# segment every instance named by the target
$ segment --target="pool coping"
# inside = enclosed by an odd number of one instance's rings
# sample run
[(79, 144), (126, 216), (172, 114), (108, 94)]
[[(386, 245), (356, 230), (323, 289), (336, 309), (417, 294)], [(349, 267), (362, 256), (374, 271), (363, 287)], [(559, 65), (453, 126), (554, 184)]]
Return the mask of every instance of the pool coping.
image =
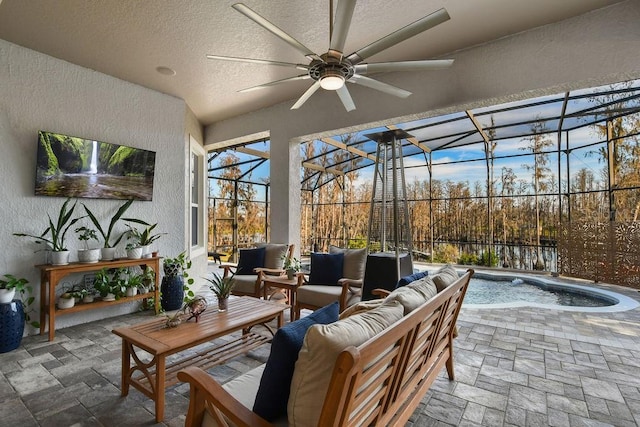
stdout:
[(489, 309), (512, 308), (530, 307), (546, 309), (576, 312), (607, 313), (619, 312), (631, 310), (640, 307), (640, 302), (628, 296), (615, 292), (591, 286), (565, 283), (552, 280), (556, 278), (549, 278), (525, 273), (476, 271), (473, 277), (506, 280), (523, 279), (527, 282), (539, 285), (544, 289), (570, 289), (576, 292), (616, 301), (615, 305), (599, 307), (567, 306), (546, 304), (524, 301), (506, 303), (486, 304), (467, 304), (463, 302), (462, 308), (473, 309)]

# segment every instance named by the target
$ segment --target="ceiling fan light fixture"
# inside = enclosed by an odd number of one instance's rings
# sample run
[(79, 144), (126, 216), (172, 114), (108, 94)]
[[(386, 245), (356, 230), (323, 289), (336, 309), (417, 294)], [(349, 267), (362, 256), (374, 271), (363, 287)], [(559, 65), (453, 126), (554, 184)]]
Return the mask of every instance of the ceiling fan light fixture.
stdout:
[(326, 74), (320, 77), (320, 85), (323, 89), (328, 90), (337, 90), (344, 86), (345, 80), (343, 76), (339, 73), (331, 71), (332, 70), (327, 70)]

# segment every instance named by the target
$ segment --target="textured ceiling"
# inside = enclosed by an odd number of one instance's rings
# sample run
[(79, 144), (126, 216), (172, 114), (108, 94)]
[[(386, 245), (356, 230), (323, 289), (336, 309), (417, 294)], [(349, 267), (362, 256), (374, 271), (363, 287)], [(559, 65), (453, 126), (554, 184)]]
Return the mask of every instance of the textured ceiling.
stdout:
[[(297, 70), (273, 66), (207, 60), (205, 54), (249, 57), (297, 63), (308, 63), (300, 53), (230, 7), (237, 0), (99, 0), (0, 0), (0, 38), (72, 63), (184, 99), (203, 125), (298, 98), (310, 85), (309, 81), (293, 82), (257, 91), (237, 93), (241, 89), (300, 74)], [(384, 0), (359, 0), (344, 51), (348, 54), (442, 7), (448, 10), (451, 20), (372, 57), (370, 62), (447, 58), (445, 54), (588, 12), (621, 0), (409, 0), (391, 2)], [(268, 1), (244, 0), (246, 4), (318, 54), (326, 52), (329, 41), (329, 1), (273, 0)], [(175, 70), (176, 74), (170, 77), (155, 70), (162, 66)], [(385, 81), (383, 75), (375, 78)]]

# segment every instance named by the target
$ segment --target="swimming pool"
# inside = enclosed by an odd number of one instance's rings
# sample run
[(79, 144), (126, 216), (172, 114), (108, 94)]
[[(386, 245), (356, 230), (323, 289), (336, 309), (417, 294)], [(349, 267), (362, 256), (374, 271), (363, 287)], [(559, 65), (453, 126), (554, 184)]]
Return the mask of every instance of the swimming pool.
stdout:
[(524, 274), (515, 276), (480, 272), (476, 272), (470, 284), (462, 307), (469, 308), (486, 308), (535, 307), (569, 311), (594, 312), (613, 312), (629, 310), (640, 306), (637, 301), (622, 294), (598, 288), (574, 284), (561, 283), (553, 280), (553, 278), (528, 276)]

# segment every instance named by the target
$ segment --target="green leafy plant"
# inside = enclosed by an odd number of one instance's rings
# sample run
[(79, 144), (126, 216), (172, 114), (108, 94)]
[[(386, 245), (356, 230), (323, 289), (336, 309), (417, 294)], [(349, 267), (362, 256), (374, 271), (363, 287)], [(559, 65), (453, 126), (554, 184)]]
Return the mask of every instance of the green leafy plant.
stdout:
[(205, 278), (205, 280), (209, 282), (209, 289), (215, 294), (218, 299), (224, 299), (228, 298), (232, 290), (235, 285), (235, 280), (233, 276), (222, 277), (214, 273), (212, 278)]
[(189, 287), (194, 283), (194, 279), (189, 277), (188, 270), (192, 264), (191, 260), (187, 257), (186, 252), (182, 252), (176, 258), (165, 258), (163, 262), (163, 268), (165, 276), (172, 277), (182, 276), (184, 279), (184, 287), (185, 295), (184, 300), (186, 301), (194, 297), (195, 293)]
[(76, 228), (75, 231), (78, 235), (78, 239), (84, 243), (85, 249), (89, 249), (89, 240), (93, 240), (98, 241), (97, 230), (88, 228), (89, 227), (81, 226), (83, 227)]
[(300, 271), (301, 267), (301, 261), (298, 259), (294, 257), (288, 257), (286, 254), (282, 257), (284, 261), (283, 264), (283, 269), (286, 270), (292, 270), (296, 272)]
[(66, 234), (70, 227), (83, 217), (72, 218), (77, 202), (74, 202), (69, 209), (70, 197), (64, 203), (59, 211), (57, 220), (54, 222), (48, 213), (49, 225), (41, 235), (35, 235), (24, 233), (14, 233), (15, 236), (22, 237), (29, 237), (35, 239), (37, 244), (45, 244), (48, 249), (58, 252), (67, 250), (65, 243)]
[(153, 224), (149, 224), (146, 222), (138, 219), (130, 218), (123, 218), (124, 221), (132, 222), (140, 224), (144, 226), (143, 230), (140, 230), (131, 226), (130, 224), (127, 224), (128, 230), (126, 233), (127, 235), (127, 239), (132, 240), (136, 242), (141, 246), (145, 246), (149, 245), (158, 239), (163, 235), (168, 233), (161, 233), (153, 234), (153, 230), (157, 227), (157, 223)]
[(32, 321), (31, 317), (31, 313), (35, 311), (31, 306), (35, 300), (35, 298), (32, 294), (32, 287), (27, 285), (29, 282), (24, 278), (18, 278), (10, 274), (4, 274), (5, 279), (0, 279), (0, 289), (15, 289), (16, 293), (19, 295), (24, 307), (24, 313), (26, 322), (31, 326), (35, 328), (39, 328), (41, 324), (37, 321)]
[(104, 268), (96, 273), (93, 286), (96, 291), (104, 298), (110, 293), (114, 295), (115, 299), (118, 299), (124, 295), (126, 290), (127, 276), (127, 268), (121, 268), (113, 269), (109, 270)]
[(83, 206), (87, 215), (90, 219), (97, 230), (103, 238), (105, 248), (109, 248), (117, 246), (120, 241), (124, 237), (125, 233), (120, 234), (112, 243), (112, 233), (114, 232), (114, 228), (116, 224), (131, 205), (134, 199), (130, 199), (120, 206), (113, 216), (111, 217), (109, 225), (105, 232), (103, 228), (95, 215), (84, 203)]

